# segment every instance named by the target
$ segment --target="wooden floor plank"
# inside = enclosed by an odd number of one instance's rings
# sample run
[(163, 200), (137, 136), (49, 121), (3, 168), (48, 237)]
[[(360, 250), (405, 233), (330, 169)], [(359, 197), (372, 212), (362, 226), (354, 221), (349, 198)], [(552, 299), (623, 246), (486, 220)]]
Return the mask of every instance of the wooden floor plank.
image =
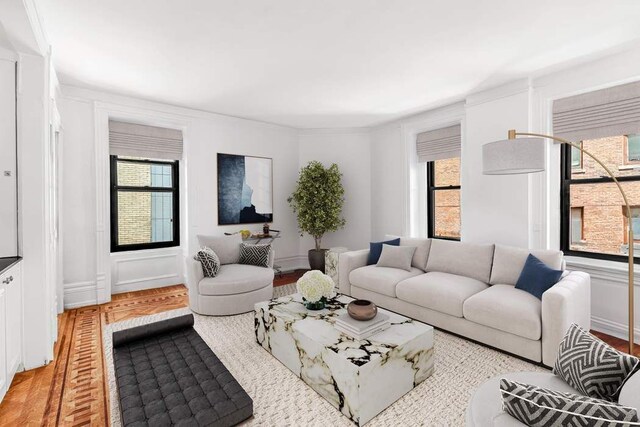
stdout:
[[(59, 316), (58, 340), (54, 348), (55, 361), (46, 366), (17, 374), (0, 407), (0, 426), (60, 426), (93, 425), (100, 426), (109, 424), (109, 396), (102, 344), (102, 331), (105, 324), (188, 306), (188, 290), (182, 285), (113, 295), (111, 303), (68, 310)], [(276, 277), (273, 284), (277, 286), (295, 282), (305, 271), (301, 270)], [(626, 341), (594, 331), (595, 335), (622, 351), (626, 350)], [(640, 347), (636, 347), (636, 354), (640, 357)]]

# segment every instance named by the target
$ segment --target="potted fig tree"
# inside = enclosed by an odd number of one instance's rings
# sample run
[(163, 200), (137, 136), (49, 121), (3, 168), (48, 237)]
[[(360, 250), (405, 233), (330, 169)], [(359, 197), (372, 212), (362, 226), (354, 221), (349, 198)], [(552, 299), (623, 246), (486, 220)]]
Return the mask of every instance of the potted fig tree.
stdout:
[(311, 161), (301, 169), (295, 190), (287, 200), (297, 216), (298, 227), (302, 236), (305, 232), (315, 239), (315, 248), (308, 251), (309, 263), (312, 270), (320, 270), (324, 272), (325, 256), (326, 249), (322, 249), (322, 238), (326, 233), (336, 231), (344, 226), (346, 222), (342, 215), (342, 209), (344, 202), (344, 189), (341, 182), (342, 175), (335, 163), (326, 169), (319, 161)]

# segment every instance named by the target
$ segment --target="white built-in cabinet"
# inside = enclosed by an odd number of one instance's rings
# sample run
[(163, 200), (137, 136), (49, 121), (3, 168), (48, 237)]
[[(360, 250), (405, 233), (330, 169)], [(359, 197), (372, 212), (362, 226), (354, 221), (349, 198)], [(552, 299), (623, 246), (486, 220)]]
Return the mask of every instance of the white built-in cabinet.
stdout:
[(0, 403), (4, 397), (16, 372), (21, 369), (22, 361), (22, 309), (23, 305), (22, 298), (22, 263), (19, 262), (0, 274)]

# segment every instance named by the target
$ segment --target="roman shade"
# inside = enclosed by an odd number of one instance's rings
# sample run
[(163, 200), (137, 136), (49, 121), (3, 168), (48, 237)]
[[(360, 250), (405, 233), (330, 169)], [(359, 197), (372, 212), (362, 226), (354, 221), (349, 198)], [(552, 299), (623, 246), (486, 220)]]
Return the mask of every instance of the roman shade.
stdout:
[(459, 157), (461, 153), (461, 126), (459, 124), (452, 126), (420, 133), (417, 135), (416, 144), (417, 153), (419, 162), (426, 162), (443, 159)]
[(182, 156), (183, 144), (182, 131), (174, 129), (156, 127), (110, 120), (109, 123), (109, 150), (111, 155), (142, 157), (154, 159), (180, 160)]
[(554, 135), (573, 141), (602, 138), (612, 136), (640, 133), (640, 82), (635, 82), (557, 100), (553, 104), (553, 121)]

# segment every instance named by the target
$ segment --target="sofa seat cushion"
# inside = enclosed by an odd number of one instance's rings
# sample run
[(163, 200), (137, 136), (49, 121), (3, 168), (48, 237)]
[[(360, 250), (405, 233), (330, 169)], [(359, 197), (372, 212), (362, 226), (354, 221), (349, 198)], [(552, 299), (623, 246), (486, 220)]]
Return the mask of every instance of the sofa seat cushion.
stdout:
[(517, 289), (509, 285), (495, 285), (465, 300), (463, 309), (464, 317), (470, 321), (532, 340), (540, 340), (542, 331), (541, 322), (541, 300), (523, 290)]
[(202, 279), (199, 284), (199, 293), (202, 295), (229, 295), (245, 293), (261, 289), (273, 283), (274, 275), (274, 269), (249, 265), (235, 264), (228, 264), (221, 266), (217, 276), (209, 278)]
[(397, 297), (402, 300), (427, 308), (457, 317), (463, 317), (463, 302), (474, 295), (487, 289), (488, 285), (478, 280), (463, 276), (453, 274), (438, 272), (430, 272), (422, 275), (404, 280), (397, 285), (396, 290)]
[(358, 268), (352, 271), (349, 275), (349, 280), (351, 285), (374, 292), (396, 298), (396, 285), (400, 282), (411, 277), (424, 274), (422, 270), (412, 267), (409, 271), (400, 269), (385, 267), (379, 267), (375, 265), (370, 265)]

